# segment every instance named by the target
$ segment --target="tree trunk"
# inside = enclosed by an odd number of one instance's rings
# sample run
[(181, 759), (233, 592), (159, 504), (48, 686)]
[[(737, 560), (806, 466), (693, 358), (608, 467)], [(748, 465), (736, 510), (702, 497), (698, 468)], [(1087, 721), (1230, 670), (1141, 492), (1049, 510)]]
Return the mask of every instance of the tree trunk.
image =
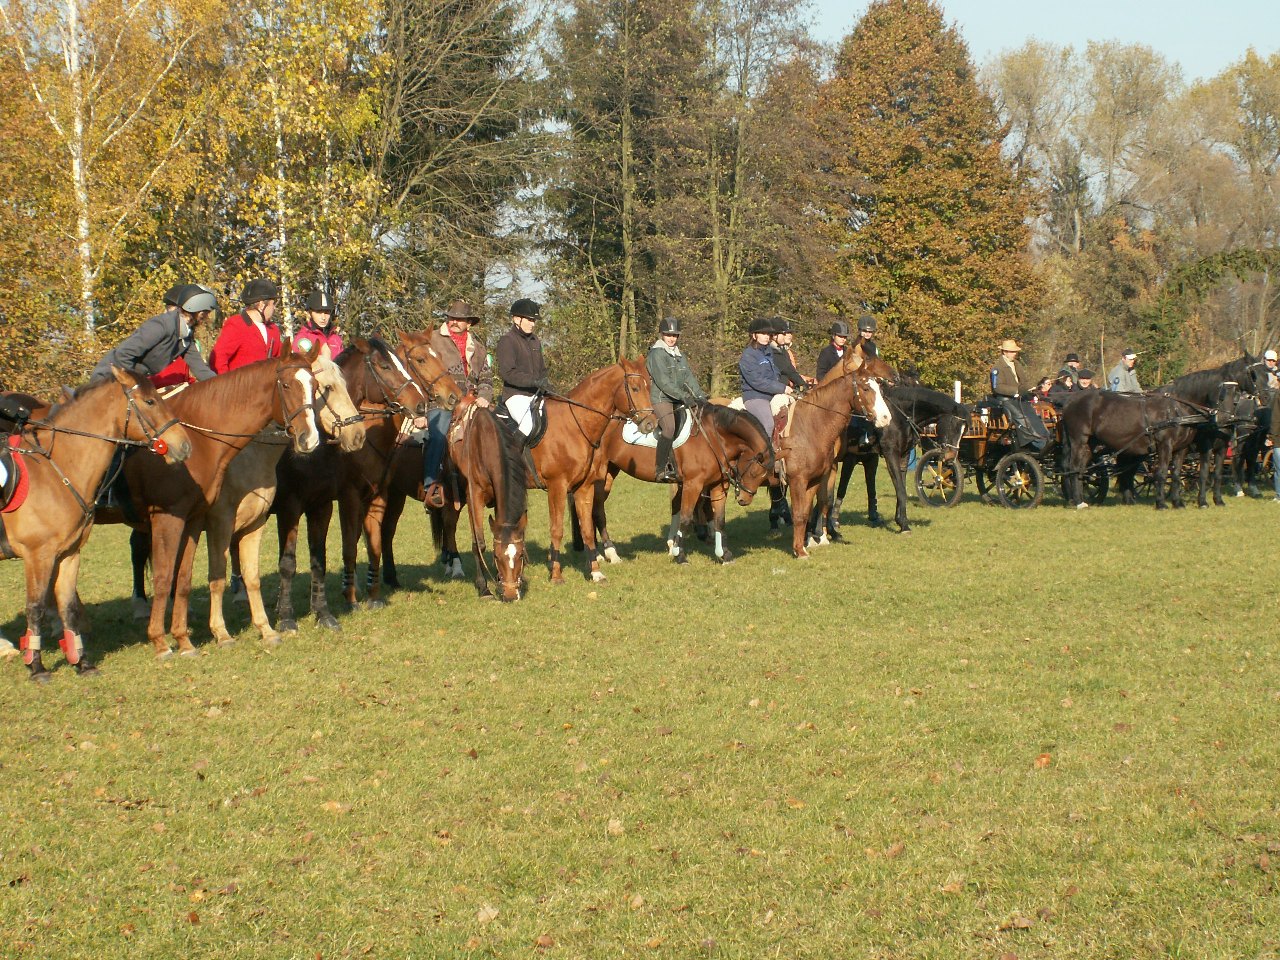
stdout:
[(95, 276), (91, 230), (90, 199), (87, 168), (85, 160), (85, 106), (79, 44), (79, 0), (66, 0), (67, 38), (65, 47), (66, 63), (72, 86), (73, 116), (72, 134), (68, 145), (71, 159), (71, 172), (76, 210), (76, 246), (80, 280), (80, 308), (85, 334), (92, 336), (96, 330)]

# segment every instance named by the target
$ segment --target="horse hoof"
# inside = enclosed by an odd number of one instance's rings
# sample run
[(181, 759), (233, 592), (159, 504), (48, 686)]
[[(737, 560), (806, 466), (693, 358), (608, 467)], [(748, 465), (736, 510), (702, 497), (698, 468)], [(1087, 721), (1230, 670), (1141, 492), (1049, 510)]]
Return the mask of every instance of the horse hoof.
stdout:
[(216, 645), (220, 648), (224, 648), (234, 646), (236, 642), (235, 638), (228, 635), (217, 638)]
[(297, 622), (293, 619), (287, 619), (279, 621), (278, 625), (278, 630), (282, 633), (297, 633), (299, 629)]
[(564, 586), (566, 582), (563, 576), (554, 576), (551, 580), (552, 586)]
[(134, 597), (131, 602), (132, 604), (132, 620), (139, 621), (149, 620), (151, 613), (151, 603), (144, 598)]
[(316, 615), (316, 621), (319, 626), (334, 631), (341, 632), (341, 626), (335, 617), (329, 613), (325, 613)]
[(732, 553), (726, 550), (723, 555), (717, 558), (722, 565), (726, 565), (734, 562), (736, 558)]
[(366, 602), (366, 608), (369, 610), (381, 610), (387, 607), (387, 601), (380, 599), (372, 599)]
[(612, 564), (618, 564), (623, 561), (615, 547), (608, 547), (604, 552), (604, 556), (607, 561)]
[(1090, 505), (1086, 502), (1080, 502), (1075, 505), (1075, 508), (1077, 511), (1087, 509)]
[(29, 679), (34, 682), (42, 685), (46, 684), (50, 681), (52, 674), (46, 670), (31, 673)]
[(689, 563), (687, 552), (681, 551), (680, 553), (673, 557), (673, 562), (679, 565), (683, 565)]
[(801, 552), (796, 555), (796, 559), (801, 560), (806, 560), (806, 561), (810, 559), (810, 555), (805, 552)]
[(180, 651), (180, 656), (189, 658), (193, 658), (199, 656), (199, 652), (194, 648), (188, 648)]
[(173, 655), (172, 649), (166, 649), (155, 654), (158, 661), (164, 661), (170, 659)]
[(85, 661), (81, 661), (77, 666), (77, 672), (80, 677), (95, 677), (100, 675), (100, 671), (98, 667)]
[(607, 578), (602, 572), (597, 570), (598, 571), (592, 571), (590, 575), (593, 582), (598, 583), (606, 582)]
[(262, 634), (262, 643), (266, 646), (279, 646), (282, 642), (282, 638), (280, 634), (273, 630)]

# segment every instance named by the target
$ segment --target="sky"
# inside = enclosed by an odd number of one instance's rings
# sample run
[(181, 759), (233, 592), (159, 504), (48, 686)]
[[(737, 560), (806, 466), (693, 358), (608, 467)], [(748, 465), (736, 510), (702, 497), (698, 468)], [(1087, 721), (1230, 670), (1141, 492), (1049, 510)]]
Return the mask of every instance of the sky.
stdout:
[[(1181, 65), (1184, 80), (1207, 79), (1243, 57), (1250, 45), (1263, 57), (1280, 52), (1280, 0), (1049, 0), (940, 0), (948, 22), (957, 24), (977, 66), (1004, 50), (1018, 48), (1030, 38), (1083, 50), (1089, 40), (1145, 44)], [(815, 36), (822, 41), (836, 42), (846, 35), (868, 6), (867, 0), (813, 0)]]

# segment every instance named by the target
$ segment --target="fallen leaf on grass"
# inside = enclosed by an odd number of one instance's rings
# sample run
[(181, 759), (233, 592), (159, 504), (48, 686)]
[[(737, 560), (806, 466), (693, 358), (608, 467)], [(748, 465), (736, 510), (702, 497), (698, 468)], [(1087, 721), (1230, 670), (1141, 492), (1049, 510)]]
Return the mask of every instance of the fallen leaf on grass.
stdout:
[(534, 946), (540, 950), (547, 950), (555, 946), (555, 940), (548, 934), (541, 934), (535, 941)]
[(198, 913), (192, 911), (187, 915), (188, 922), (192, 925), (196, 925), (200, 923), (200, 917)]
[(1048, 753), (1042, 753), (1035, 758), (1034, 763), (1034, 767), (1037, 769), (1044, 769), (1050, 766), (1052, 762), (1052, 756)]
[(899, 856), (905, 851), (905, 843), (901, 841), (897, 841), (884, 851), (884, 856), (889, 859), (897, 858)]
[(483, 941), (479, 938), (473, 936), (468, 939), (464, 945), (464, 949), (471, 951), (478, 949), (482, 945)]
[(998, 926), (998, 930), (1003, 931), (1007, 931), (1013, 929), (1022, 930), (1031, 928), (1035, 923), (1031, 920), (1022, 916), (1015, 916), (1010, 920), (1003, 923)]
[(136, 933), (136, 926), (130, 922), (125, 924), (120, 927), (120, 935), (124, 937), (129, 937)]
[(620, 836), (625, 833), (625, 829), (621, 820), (616, 818), (610, 818), (607, 824), (607, 833), (611, 836)]
[(347, 803), (342, 803), (334, 799), (323, 804), (322, 807), (325, 811), (336, 814), (348, 814), (352, 809), (352, 805)]
[(962, 889), (962, 885), (956, 882), (952, 882), (942, 886), (940, 891), (946, 894), (958, 894)]
[(645, 904), (645, 900), (642, 895), (636, 894), (630, 901), (629, 905), (632, 910), (640, 910)]
[(486, 924), (497, 918), (499, 914), (499, 909), (488, 904), (485, 904), (477, 911), (476, 918), (479, 923)]
[(788, 797), (786, 803), (789, 808), (798, 810), (800, 809), (804, 809), (806, 805), (803, 800), (793, 797)]

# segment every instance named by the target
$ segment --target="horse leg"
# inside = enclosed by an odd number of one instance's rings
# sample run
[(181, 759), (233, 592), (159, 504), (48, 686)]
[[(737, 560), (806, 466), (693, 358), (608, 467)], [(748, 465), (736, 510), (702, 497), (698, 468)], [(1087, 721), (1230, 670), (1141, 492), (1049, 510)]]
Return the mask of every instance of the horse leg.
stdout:
[(29, 667), (29, 679), (39, 683), (46, 683), (51, 677), (42, 660), (42, 643), (45, 612), (55, 573), (56, 559), (51, 549), (42, 549), (24, 556), (24, 571), (26, 578), (26, 631), (18, 642), (24, 662)]
[(452, 502), (447, 502), (445, 508), (440, 513), (441, 532), (443, 547), (441, 557), (448, 576), (452, 579), (462, 579), (466, 577), (456, 539), (457, 528), (460, 518), (460, 511), (455, 509)]
[(868, 508), (868, 523), (875, 527), (883, 526), (884, 522), (878, 511), (878, 499), (876, 489), (876, 482), (878, 470), (879, 457), (869, 455), (863, 459), (864, 478), (867, 490)]
[(471, 527), (473, 546), (473, 558), (475, 565), (475, 577), (474, 582), (478, 596), (482, 599), (493, 599), (494, 597), (489, 585), (484, 557), (487, 546), (484, 530), (484, 499), (477, 490), (469, 490), (467, 509)]
[(597, 583), (604, 582), (606, 578), (600, 567), (600, 558), (596, 536), (594, 518), (595, 483), (589, 481), (582, 484), (572, 493), (576, 516), (584, 535), (584, 543), (589, 559), (587, 572), (591, 580)]
[(310, 572), (310, 608), (319, 626), (332, 630), (340, 630), (340, 626), (328, 603), (326, 584), (327, 572), (327, 539), (333, 512), (333, 501), (325, 498), (309, 508), (306, 515), (307, 523)]
[[(735, 558), (725, 544), (724, 531), (724, 520), (728, 489), (728, 483), (722, 482), (718, 485), (712, 487), (708, 501), (711, 513), (713, 551), (718, 560), (723, 564), (731, 563)], [(701, 497), (699, 503), (703, 502)]]
[(260, 570), (260, 549), (266, 517), (265, 512), (246, 530), (242, 530), (238, 538), (238, 555), (244, 584), (250, 609), (251, 621), (258, 630), (264, 643), (273, 646), (281, 642), (280, 634), (273, 628), (267, 615), (261, 593)]
[(150, 608), (146, 594), (146, 566), (151, 554), (151, 536), (149, 530), (132, 529), (130, 536), (130, 549), (133, 578), (132, 613), (134, 621), (148, 619)]
[(617, 467), (611, 467), (604, 478), (597, 482), (593, 504), (593, 524), (597, 531), (597, 544), (605, 560), (611, 564), (621, 563), (622, 559), (608, 533), (605, 505), (618, 472)]
[(906, 471), (905, 464), (906, 456), (895, 451), (890, 451), (884, 456), (885, 464), (895, 488), (896, 504), (894, 521), (901, 533), (910, 533), (910, 528), (907, 513), (907, 500)]
[[(808, 517), (811, 503), (813, 497), (808, 478), (791, 477), (790, 483), (792, 517)], [(808, 559), (809, 555), (806, 546), (807, 526), (803, 524), (793, 524), (793, 555), (799, 559)]]
[(227, 646), (236, 642), (227, 630), (224, 618), (223, 602), (226, 585), (227, 557), (235, 509), (218, 502), (206, 517), (206, 539), (208, 559), (208, 582), (210, 602), (209, 623), (212, 636), (218, 646)]
[(391, 588), (399, 589), (401, 585), (395, 563), (393, 546), (394, 538), (407, 497), (401, 492), (391, 490), (387, 492), (382, 524), (382, 583)]
[(173, 654), (168, 642), (165, 620), (166, 609), (173, 586), (176, 573), (177, 559), (184, 536), (185, 520), (156, 510), (151, 517), (152, 562), (153, 586), (150, 616), (147, 627), (147, 636), (152, 643), (157, 659), (165, 659)]
[(1214, 495), (1214, 504), (1218, 506), (1225, 506), (1222, 490), (1225, 467), (1226, 445), (1225, 441), (1219, 445), (1214, 458), (1214, 483), (1213, 487)]
[(201, 532), (200, 524), (192, 523), (185, 528), (180, 545), (175, 583), (171, 627), (171, 634), (176, 641), (180, 656), (196, 656), (197, 652), (191, 642), (191, 630), (189, 624), (189, 609), (192, 584), (192, 570)]
[(683, 547), (683, 532), (681, 519), (684, 484), (678, 484), (671, 495), (670, 500), (670, 510), (671, 518), (667, 532), (666, 541), (669, 553), (677, 563), (687, 562), (687, 555), (682, 561)]
[(371, 609), (383, 609), (387, 604), (381, 597), (382, 525), (383, 509), (383, 499), (379, 496), (366, 506), (362, 522), (368, 564), (366, 581), (367, 607)]
[(87, 619), (77, 591), (80, 562), (80, 553), (76, 552), (62, 559), (56, 570), (53, 588), (63, 626), (63, 634), (60, 644), (67, 661), (75, 667), (80, 675), (96, 675), (99, 671), (84, 655), (84, 645), (83, 634), (87, 625)]
[(301, 512), (294, 497), (290, 497), (284, 502), (277, 497), (277, 528), (279, 544), (278, 570), (279, 582), (276, 616), (279, 631), (296, 632), (298, 628), (291, 595), (292, 585), (296, 572), (296, 552)]
[(1213, 462), (1216, 456), (1215, 447), (1213, 440), (1203, 444), (1200, 452), (1198, 498), (1198, 508), (1207, 509), (1208, 505), (1208, 491), (1210, 484), (1210, 478), (1213, 468)]
[(358, 548), (362, 515), (358, 494), (347, 488), (340, 493), (339, 502), (339, 517), (342, 547), (342, 589), (344, 598), (351, 609), (357, 608), (356, 572)]
[[(561, 550), (563, 542), (563, 534), (565, 506), (567, 498), (567, 484), (558, 478), (552, 480), (545, 478), (547, 485), (547, 497), (550, 534), (549, 563), (551, 582), (556, 585), (565, 585), (565, 580), (563, 574), (561, 558)], [(594, 543), (588, 543), (588, 547), (594, 551)], [(584, 527), (584, 539), (588, 536)], [(592, 534), (589, 539), (595, 540)]]

